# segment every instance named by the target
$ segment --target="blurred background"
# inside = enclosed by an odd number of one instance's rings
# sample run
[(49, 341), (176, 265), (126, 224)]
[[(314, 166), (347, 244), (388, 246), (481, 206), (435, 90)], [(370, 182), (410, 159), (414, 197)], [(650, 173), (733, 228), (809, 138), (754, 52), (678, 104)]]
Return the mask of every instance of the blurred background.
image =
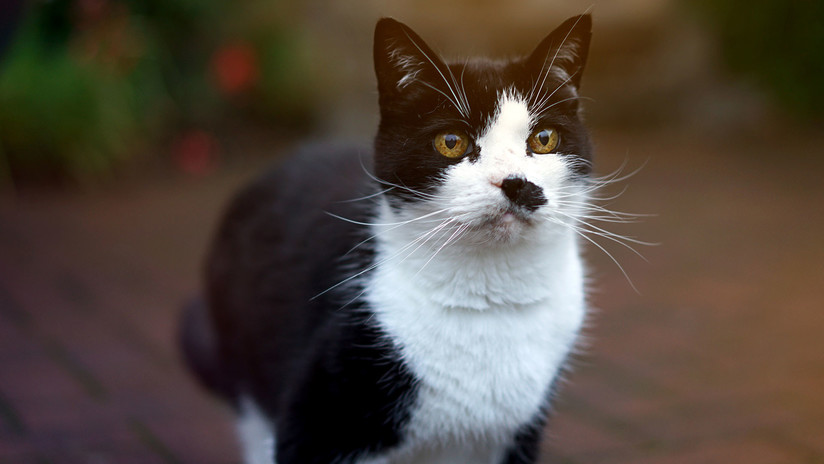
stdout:
[(394, 1), (325, 2), (318, 0), (0, 0), (0, 463), (238, 463), (229, 413), (198, 389), (181, 368), (173, 340), (179, 303), (198, 289), (200, 263), (218, 215), (233, 191), (295, 143), (317, 137), (369, 141), (377, 125), (377, 100), (371, 60), (373, 26), (378, 17), (392, 16), (408, 24), (445, 57), (523, 55), (568, 16), (592, 11), (595, 31), (582, 90), (597, 149), (596, 172), (624, 178), (602, 193), (609, 208), (648, 215), (633, 224), (598, 225), (658, 245), (633, 247), (643, 256), (599, 236), (585, 254), (592, 266), (594, 315), (583, 346), (547, 434), (546, 462), (585, 463), (824, 463), (824, 328), (822, 176), (824, 135), (824, 1), (638, 0), (581, 2), (569, 0)]
[(777, 112), (806, 125), (821, 121), (824, 110), (822, 7), (816, 2), (760, 2), (743, 10), (734, 0), (680, 2), (673, 0), (633, 0), (595, 3), (585, 7), (577, 1), (520, 1), (506, 7), (498, 2), (339, 2), (264, 0), (222, 1), (4, 0), (0, 37), (3, 56), (0, 78), (0, 173), (5, 189), (32, 181), (95, 183), (112, 179), (143, 161), (172, 161), (185, 172), (215, 168), (229, 138), (250, 126), (288, 139), (297, 134), (339, 134), (369, 137), (375, 126), (375, 98), (370, 51), (372, 26), (378, 16), (396, 16), (412, 25), (448, 57), (478, 54), (505, 56), (528, 53), (558, 20), (588, 9), (594, 12), (598, 27), (587, 74), (586, 93), (597, 102), (587, 109), (593, 125), (664, 127), (686, 125), (714, 134), (760, 127)]

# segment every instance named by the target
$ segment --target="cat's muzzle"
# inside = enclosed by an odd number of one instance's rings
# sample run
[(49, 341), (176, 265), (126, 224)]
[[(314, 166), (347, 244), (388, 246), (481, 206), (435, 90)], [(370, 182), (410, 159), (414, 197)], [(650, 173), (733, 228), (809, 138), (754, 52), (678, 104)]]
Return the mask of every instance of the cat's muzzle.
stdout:
[(531, 213), (547, 203), (547, 198), (544, 196), (542, 188), (523, 177), (518, 175), (510, 175), (503, 180), (499, 186), (504, 194), (515, 207), (521, 208)]

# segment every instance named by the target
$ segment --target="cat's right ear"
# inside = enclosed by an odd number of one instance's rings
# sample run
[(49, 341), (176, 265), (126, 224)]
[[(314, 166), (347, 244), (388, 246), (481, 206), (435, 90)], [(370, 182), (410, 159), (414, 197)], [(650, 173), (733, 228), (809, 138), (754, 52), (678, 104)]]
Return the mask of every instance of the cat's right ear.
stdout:
[(588, 13), (570, 18), (553, 31), (541, 42), (527, 59), (527, 65), (536, 76), (542, 76), (546, 71), (555, 72), (576, 89), (580, 86), (580, 81), (586, 62), (591, 38), (592, 18)]
[(379, 92), (382, 98), (394, 95), (432, 71), (447, 67), (422, 39), (410, 28), (404, 24), (391, 18), (383, 18), (378, 21), (375, 29), (374, 44), (374, 63)]

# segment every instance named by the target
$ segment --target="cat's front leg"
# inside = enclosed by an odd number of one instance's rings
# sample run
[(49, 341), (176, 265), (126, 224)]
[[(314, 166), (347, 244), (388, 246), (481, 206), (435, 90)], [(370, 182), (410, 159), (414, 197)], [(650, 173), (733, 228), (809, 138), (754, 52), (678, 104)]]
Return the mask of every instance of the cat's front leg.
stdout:
[[(289, 427), (289, 432), (279, 433), (275, 453), (275, 464), (359, 464), (363, 463), (376, 464), (386, 464), (387, 460), (377, 459), (383, 450), (396, 444), (397, 440), (390, 436), (381, 436), (368, 424), (363, 424), (363, 417), (349, 415), (352, 411), (345, 407), (341, 408), (326, 409), (329, 404), (317, 406), (298, 419), (279, 421), (279, 429)], [(345, 420), (348, 416), (352, 420)]]
[(407, 419), (414, 400), (414, 381), (382, 334), (374, 327), (356, 318), (335, 325), (337, 333), (316, 346), (314, 360), (306, 363), (285, 397), (276, 422), (277, 437), (276, 464), (347, 463), (373, 462), (365, 457), (380, 455), (401, 443), (403, 426)]
[(542, 412), (534, 421), (523, 428), (516, 436), (513, 444), (501, 464), (533, 464), (537, 462), (540, 449), (540, 445), (544, 427), (547, 421), (546, 414)]

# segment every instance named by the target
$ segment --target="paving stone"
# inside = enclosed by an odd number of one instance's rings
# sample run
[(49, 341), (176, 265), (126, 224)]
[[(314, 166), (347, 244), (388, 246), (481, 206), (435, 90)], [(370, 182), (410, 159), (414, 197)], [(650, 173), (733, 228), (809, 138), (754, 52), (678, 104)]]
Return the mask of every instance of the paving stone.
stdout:
[[(774, 464), (824, 461), (824, 397), (822, 284), (824, 218), (810, 213), (824, 196), (815, 159), (803, 156), (824, 144), (823, 134), (807, 134), (781, 152), (794, 163), (752, 155), (763, 148), (747, 139), (694, 141), (691, 134), (605, 134), (599, 139), (600, 168), (618, 167), (628, 149), (633, 159), (650, 158), (651, 162), (627, 182), (631, 188), (611, 207), (660, 215), (613, 229), (663, 244), (642, 249), (649, 263), (616, 245), (608, 246), (640, 291), (636, 293), (610, 258), (592, 246), (586, 254), (593, 267), (595, 313), (583, 351), (556, 405), (558, 414), (549, 426), (546, 463), (723, 463)], [(260, 167), (260, 162), (193, 182), (167, 177), (96, 193), (38, 194), (13, 201), (0, 200), (0, 463), (232, 463), (238, 458), (230, 414), (196, 385), (181, 366), (174, 339), (180, 303), (197, 291), (199, 267), (215, 221), (232, 190)]]
[(613, 461), (609, 458), (593, 461), (593, 463), (650, 464), (725, 464), (742, 462), (749, 464), (797, 464), (804, 461), (801, 455), (774, 445), (757, 439), (748, 439), (740, 440), (736, 439), (712, 443), (704, 443), (692, 448), (661, 453), (649, 452), (645, 455), (629, 457)]
[[(613, 430), (601, 422), (562, 411), (550, 424), (545, 437), (544, 449), (548, 455), (562, 457), (569, 460), (577, 460), (585, 463), (589, 457), (620, 452), (625, 452), (641, 445), (640, 444)], [(555, 462), (547, 458), (546, 462)]]

